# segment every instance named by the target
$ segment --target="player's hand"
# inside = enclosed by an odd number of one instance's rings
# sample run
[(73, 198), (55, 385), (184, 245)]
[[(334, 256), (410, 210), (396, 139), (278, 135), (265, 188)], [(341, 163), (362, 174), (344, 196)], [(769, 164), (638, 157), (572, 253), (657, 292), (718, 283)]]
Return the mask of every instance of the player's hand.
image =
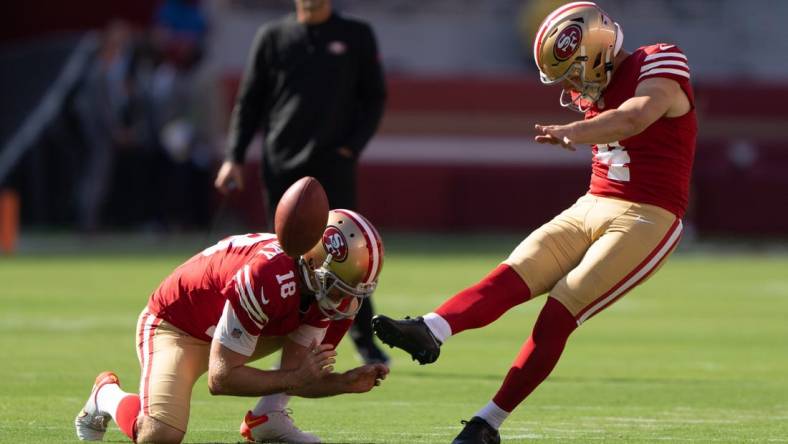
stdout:
[(355, 152), (354, 154), (353, 150), (346, 146), (344, 146), (337, 149), (337, 153), (342, 157), (346, 158), (347, 159), (353, 159), (355, 156)]
[(343, 375), (346, 380), (347, 388), (347, 393), (362, 393), (367, 392), (376, 386), (380, 385), (382, 380), (384, 380), (389, 372), (388, 367), (383, 364), (371, 364), (358, 367), (347, 372)]
[(226, 194), (236, 189), (243, 189), (243, 173), (241, 165), (228, 160), (222, 164), (217, 174), (214, 185), (222, 194)]
[(537, 134), (534, 139), (538, 143), (547, 143), (555, 145), (560, 145), (561, 147), (570, 151), (576, 151), (571, 138), (571, 131), (564, 125), (542, 125), (536, 124), (535, 127)]
[(336, 352), (331, 344), (324, 344), (318, 345), (317, 341), (313, 341), (298, 368), (296, 368), (294, 374), (297, 386), (305, 386), (316, 382), (333, 371), (334, 367)]

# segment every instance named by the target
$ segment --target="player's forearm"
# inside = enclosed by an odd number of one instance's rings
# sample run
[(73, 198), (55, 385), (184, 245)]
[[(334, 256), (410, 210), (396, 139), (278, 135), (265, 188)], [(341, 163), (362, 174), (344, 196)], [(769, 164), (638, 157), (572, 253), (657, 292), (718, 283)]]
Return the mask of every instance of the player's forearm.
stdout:
[(246, 366), (240, 366), (226, 371), (209, 371), (208, 383), (211, 394), (216, 395), (245, 396), (262, 396), (290, 391), (298, 385), (293, 370), (276, 370), (266, 371)]
[(567, 127), (570, 131), (569, 139), (575, 144), (591, 144), (608, 143), (621, 140), (635, 135), (642, 131), (636, 118), (631, 111), (612, 110), (603, 113), (591, 119), (582, 121), (578, 121), (567, 125)]
[(348, 381), (345, 373), (330, 373), (317, 382), (304, 386), (292, 389), (287, 391), (288, 395), (310, 398), (328, 397), (350, 392)]

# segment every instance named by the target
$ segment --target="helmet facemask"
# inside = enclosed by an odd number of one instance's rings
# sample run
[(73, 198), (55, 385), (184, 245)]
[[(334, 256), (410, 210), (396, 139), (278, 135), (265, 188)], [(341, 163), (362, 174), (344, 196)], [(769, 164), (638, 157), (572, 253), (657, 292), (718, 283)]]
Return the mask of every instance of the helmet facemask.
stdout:
[[(602, 81), (585, 80), (592, 76), (586, 74), (587, 57), (585, 53), (585, 46), (581, 46), (580, 50), (581, 54), (563, 75), (554, 80), (550, 80), (544, 73), (540, 72), (540, 81), (546, 85), (554, 85), (566, 82), (571, 84), (571, 89), (563, 88), (559, 99), (560, 105), (578, 112), (585, 113), (600, 99), (604, 90), (611, 80), (613, 68), (611, 49), (605, 50)], [(602, 58), (601, 54), (597, 57)]]
[[(371, 296), (375, 289), (377, 282), (369, 284), (360, 284), (355, 287), (350, 286), (332, 272), (329, 267), (333, 256), (329, 254), (319, 268), (312, 270), (302, 256), (299, 260), (299, 265), (307, 288), (314, 294), (319, 309), (323, 315), (332, 320), (336, 320), (354, 317), (360, 308), (364, 298)], [(328, 295), (335, 289), (344, 295), (339, 301), (335, 301)]]
[(314, 294), (321, 313), (333, 320), (353, 317), (358, 311), (362, 302), (374, 292), (383, 262), (383, 245), (377, 230), (361, 215), (351, 210), (330, 210), (327, 225), (321, 240), (299, 259), (299, 265), (305, 286)]

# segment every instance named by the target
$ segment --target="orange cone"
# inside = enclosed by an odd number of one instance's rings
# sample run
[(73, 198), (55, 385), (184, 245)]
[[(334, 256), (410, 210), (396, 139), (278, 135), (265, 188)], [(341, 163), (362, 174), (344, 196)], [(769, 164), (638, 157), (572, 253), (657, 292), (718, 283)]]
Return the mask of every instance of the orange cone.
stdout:
[(6, 254), (12, 254), (15, 250), (18, 235), (19, 221), (19, 198), (16, 192), (9, 190), (0, 190), (0, 251)]

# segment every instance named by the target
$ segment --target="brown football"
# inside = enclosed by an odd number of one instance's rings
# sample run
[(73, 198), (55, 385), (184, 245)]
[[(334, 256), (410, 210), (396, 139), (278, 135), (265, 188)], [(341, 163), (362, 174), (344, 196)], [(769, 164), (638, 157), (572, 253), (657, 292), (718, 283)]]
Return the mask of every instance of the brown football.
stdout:
[(329, 207), (326, 194), (322, 186), (315, 178), (308, 176), (300, 179), (288, 188), (278, 203), (275, 214), (275, 232), (281, 246), (288, 256), (295, 258), (307, 252), (320, 241), (327, 224)]

